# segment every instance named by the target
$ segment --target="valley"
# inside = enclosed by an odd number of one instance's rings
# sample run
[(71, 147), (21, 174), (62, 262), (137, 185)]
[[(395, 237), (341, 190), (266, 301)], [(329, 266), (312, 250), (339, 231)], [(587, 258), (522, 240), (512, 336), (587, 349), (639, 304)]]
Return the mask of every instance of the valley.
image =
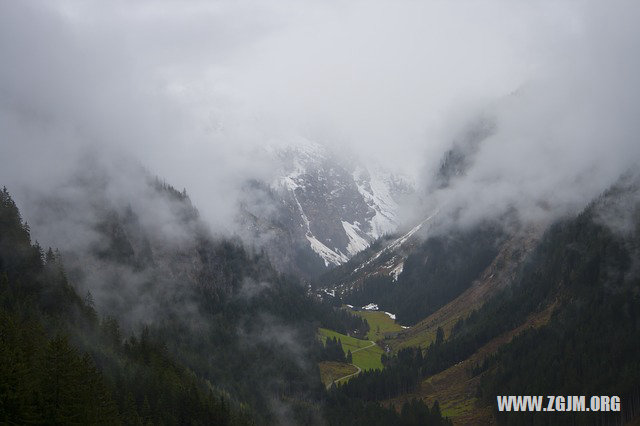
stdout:
[[(527, 416), (503, 417), (492, 402), (497, 392), (548, 392), (548, 382), (569, 394), (604, 383), (621, 396), (625, 410), (608, 418), (634, 419), (637, 405), (634, 399), (638, 341), (637, 315), (640, 310), (640, 288), (633, 268), (638, 234), (619, 234), (599, 223), (600, 216), (636, 192), (635, 180), (622, 180), (578, 214), (550, 225), (499, 227), (494, 223), (482, 223), (468, 229), (430, 234), (436, 227), (383, 238), (305, 288), (298, 281), (275, 270), (265, 254), (248, 251), (238, 242), (215, 239), (208, 233), (187, 195), (135, 168), (131, 176), (146, 181), (142, 194), (160, 209), (170, 206), (174, 230), (182, 228), (183, 240), (177, 245), (155, 230), (154, 223), (134, 201), (122, 207), (115, 203), (98, 215), (94, 228), (104, 241), (79, 252), (69, 247), (55, 252), (32, 245), (28, 230), (7, 190), (3, 192), (1, 253), (4, 271), (0, 299), (6, 319), (0, 325), (10, 331), (22, 302), (34, 300), (26, 312), (36, 324), (56, 317), (36, 344), (62, 348), (67, 344), (47, 335), (65, 329), (73, 351), (90, 353), (105, 387), (93, 396), (108, 399), (109, 417), (155, 418), (146, 407), (157, 407), (158, 401), (145, 403), (153, 386), (138, 390), (132, 382), (114, 382), (122, 365), (132, 364), (152, 381), (155, 361), (174, 365), (181, 380), (215, 396), (208, 399), (193, 393), (205, 417), (280, 423), (268, 400), (275, 395), (298, 412), (296, 419), (315, 418), (320, 411), (334, 425), (347, 416), (357, 422), (374, 415), (393, 422), (419, 414), (442, 424), (477, 424), (513, 421)], [(158, 303), (145, 306), (148, 319), (159, 318), (139, 330), (134, 314), (141, 308), (140, 298)], [(98, 182), (87, 178), (76, 188), (108, 201)], [(61, 222), (74, 204), (62, 198), (52, 203)], [(560, 359), (569, 382), (550, 373)], [(187, 414), (177, 408), (157, 409), (174, 419)], [(611, 368), (604, 374), (594, 366), (609, 362), (623, 367), (615, 372)], [(19, 416), (47, 416), (36, 404)], [(388, 260), (403, 256), (403, 268), (389, 269)], [(562, 421), (585, 420), (585, 414), (566, 414)], [(614, 344), (625, 349), (615, 355), (606, 349)], [(75, 288), (92, 288), (82, 300)], [(136, 292), (124, 299), (123, 283)], [(605, 326), (615, 320), (624, 327), (612, 329)], [(583, 380), (583, 366), (593, 365)]]
[[(617, 202), (622, 186), (604, 194), (577, 217), (549, 228), (537, 226), (522, 228), (501, 239), (498, 247), (485, 267), (477, 269), (466, 288), (426, 317), (408, 327), (400, 326), (387, 312), (368, 310), (386, 299), (376, 299), (375, 292), (357, 300), (349, 295), (366, 291), (366, 285), (388, 286), (396, 292), (403, 281), (404, 271), (399, 274), (397, 285), (393, 279), (376, 285), (374, 280), (359, 280), (357, 274), (365, 268), (351, 263), (350, 285), (340, 278), (336, 287), (323, 290), (326, 295), (335, 294), (347, 303), (375, 302), (361, 308), (342, 307), (368, 320), (369, 330), (366, 336), (385, 349), (380, 377), (365, 371), (347, 376), (349, 381), (338, 381), (345, 393), (367, 399), (372, 398), (398, 410), (406, 403), (418, 398), (431, 406), (437, 401), (443, 414), (452, 420), (453, 424), (483, 424), (496, 421), (495, 408), (487, 394), (501, 385), (493, 381), (494, 376), (514, 373), (501, 370), (500, 360), (525, 341), (571, 325), (558, 320), (570, 314), (573, 305), (589, 302), (600, 290), (586, 290), (585, 283), (614, 278), (587, 272), (582, 268), (594, 268), (594, 264), (626, 265), (627, 248), (621, 240), (592, 221), (595, 212)], [(622, 291), (631, 291), (628, 303), (637, 304), (640, 291), (635, 280), (615, 281)], [(572, 274), (568, 277), (566, 259), (573, 256), (573, 249), (583, 254), (582, 258), (573, 258)], [(369, 258), (358, 258), (362, 265), (367, 266), (380, 255), (374, 250)], [(636, 405), (626, 397), (629, 407), (624, 418), (632, 418)], [(407, 386), (400, 379), (407, 374), (420, 379)], [(563, 417), (564, 421), (575, 421), (576, 415)], [(618, 334), (625, 344), (637, 345)], [(631, 314), (623, 319), (627, 324), (636, 314)], [(374, 388), (384, 382), (392, 387)], [(608, 357), (604, 352), (597, 352), (596, 357)], [(584, 327), (590, 327), (587, 319), (583, 317)], [(386, 274), (383, 267), (376, 273)], [(578, 345), (590, 345), (587, 340)], [(621, 266), (612, 266), (614, 272)], [(413, 246), (414, 253), (421, 249)], [(634, 393), (633, 385), (628, 392)]]
[(447, 1), (145, 0), (109, 2), (20, 0), (0, 2), (0, 373), (0, 425), (229, 426), (640, 426), (640, 1)]

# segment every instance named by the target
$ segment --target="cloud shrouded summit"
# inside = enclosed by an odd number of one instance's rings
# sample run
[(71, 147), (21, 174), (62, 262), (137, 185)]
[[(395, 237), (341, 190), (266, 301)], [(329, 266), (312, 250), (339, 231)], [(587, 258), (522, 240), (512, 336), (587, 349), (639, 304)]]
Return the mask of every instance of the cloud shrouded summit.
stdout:
[(570, 3), (485, 1), (477, 2), (243, 2), (91, 2), (69, 1), (50, 3), (1, 1), (0, 6), (0, 141), (0, 181), (11, 188), (19, 202), (32, 190), (49, 191), (66, 178), (87, 151), (131, 156), (179, 187), (186, 187), (204, 216), (217, 230), (229, 229), (240, 186), (248, 177), (273, 181), (274, 167), (262, 147), (294, 144), (299, 140), (312, 140), (344, 154), (380, 162), (421, 179), (426, 188), (443, 155), (467, 124), (484, 115), (496, 122), (495, 132), (482, 143), (465, 178), (436, 196), (441, 202), (472, 207), (469, 218), (512, 205), (534, 217), (580, 205), (601, 191), (639, 158), (638, 129), (640, 57), (638, 20), (640, 6), (631, 1)]

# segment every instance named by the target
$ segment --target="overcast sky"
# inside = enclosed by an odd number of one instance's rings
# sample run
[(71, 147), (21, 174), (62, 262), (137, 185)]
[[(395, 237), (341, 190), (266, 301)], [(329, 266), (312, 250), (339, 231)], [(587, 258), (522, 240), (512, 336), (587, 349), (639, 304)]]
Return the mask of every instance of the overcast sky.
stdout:
[(525, 211), (552, 204), (560, 209), (588, 201), (640, 157), (640, 84), (640, 2), (631, 1), (267, 1), (28, 1), (0, 0), (0, 181), (19, 198), (31, 188), (49, 189), (73, 169), (78, 157), (90, 149), (130, 156), (179, 188), (186, 187), (205, 217), (220, 224), (232, 215), (233, 189), (245, 177), (270, 177), (273, 169), (258, 150), (266, 144), (287, 144), (306, 139), (321, 142), (426, 180), (462, 127), (482, 113), (494, 117), (498, 129), (481, 149), (467, 180), (442, 197), (477, 206), (475, 212), (515, 203)]

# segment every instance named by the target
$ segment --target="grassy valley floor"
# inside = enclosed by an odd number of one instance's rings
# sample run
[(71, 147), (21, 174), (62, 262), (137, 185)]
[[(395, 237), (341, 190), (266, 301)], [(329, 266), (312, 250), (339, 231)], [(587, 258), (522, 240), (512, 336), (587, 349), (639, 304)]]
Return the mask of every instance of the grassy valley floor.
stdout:
[(324, 344), (329, 339), (335, 337), (340, 340), (345, 356), (350, 350), (352, 355), (352, 364), (332, 361), (324, 361), (319, 363), (319, 367), (322, 381), (329, 388), (334, 381), (340, 383), (348, 380), (362, 371), (374, 369), (382, 369), (381, 356), (384, 352), (374, 341), (359, 339), (339, 333), (328, 329), (318, 328), (318, 337)]
[(390, 333), (396, 333), (401, 331), (404, 329), (392, 319), (389, 315), (382, 311), (349, 310), (350, 312), (367, 320), (370, 328), (366, 338), (373, 341), (377, 341), (381, 340)]

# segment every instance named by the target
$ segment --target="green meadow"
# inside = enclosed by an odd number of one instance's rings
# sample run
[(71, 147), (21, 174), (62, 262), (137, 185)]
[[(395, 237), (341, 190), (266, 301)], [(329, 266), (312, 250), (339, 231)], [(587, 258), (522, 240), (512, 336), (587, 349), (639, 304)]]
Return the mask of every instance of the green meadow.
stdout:
[(382, 369), (381, 356), (384, 352), (381, 348), (367, 340), (363, 340), (352, 337), (327, 329), (319, 328), (318, 333), (323, 343), (325, 343), (327, 338), (333, 338), (334, 336), (341, 341), (345, 355), (349, 349), (352, 353), (353, 364), (359, 367), (363, 370), (376, 369)]
[(367, 337), (369, 340), (378, 341), (384, 338), (386, 333), (397, 332), (402, 330), (402, 327), (398, 324), (385, 313), (381, 311), (352, 311), (351, 312), (367, 320), (370, 328)]

